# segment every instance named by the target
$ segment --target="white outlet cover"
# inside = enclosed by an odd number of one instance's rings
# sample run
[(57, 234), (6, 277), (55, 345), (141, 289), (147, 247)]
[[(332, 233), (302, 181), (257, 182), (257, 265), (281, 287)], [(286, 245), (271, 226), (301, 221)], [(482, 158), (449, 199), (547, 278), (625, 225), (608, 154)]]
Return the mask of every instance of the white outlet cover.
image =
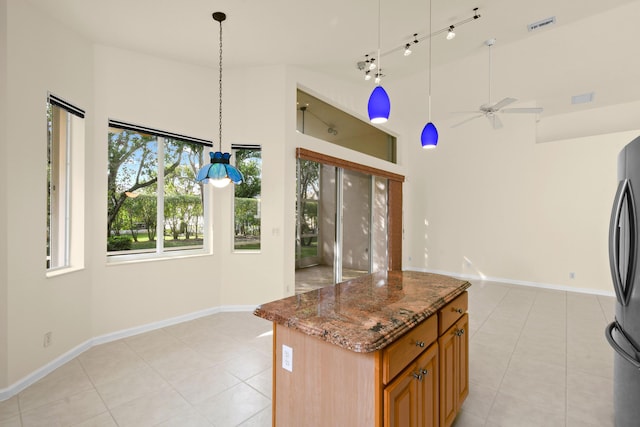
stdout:
[(283, 344), (282, 349), (282, 368), (290, 372), (293, 372), (293, 350), (292, 348), (288, 346)]

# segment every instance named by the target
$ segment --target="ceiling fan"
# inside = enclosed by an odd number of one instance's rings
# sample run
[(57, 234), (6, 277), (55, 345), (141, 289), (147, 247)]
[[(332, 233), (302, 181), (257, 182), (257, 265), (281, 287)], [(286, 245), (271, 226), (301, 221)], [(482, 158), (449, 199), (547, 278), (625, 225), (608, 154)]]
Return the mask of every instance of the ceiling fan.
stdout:
[(497, 114), (500, 113), (521, 113), (538, 114), (542, 112), (543, 108), (539, 107), (521, 108), (503, 108), (517, 101), (517, 99), (509, 97), (503, 99), (495, 103), (491, 104), (491, 47), (495, 44), (496, 38), (492, 38), (485, 41), (485, 45), (489, 46), (489, 102), (480, 106), (477, 111), (465, 112), (466, 113), (477, 113), (477, 114), (451, 126), (453, 128), (460, 126), (477, 118), (484, 116), (488, 119), (494, 129), (499, 129), (503, 127), (502, 122)]

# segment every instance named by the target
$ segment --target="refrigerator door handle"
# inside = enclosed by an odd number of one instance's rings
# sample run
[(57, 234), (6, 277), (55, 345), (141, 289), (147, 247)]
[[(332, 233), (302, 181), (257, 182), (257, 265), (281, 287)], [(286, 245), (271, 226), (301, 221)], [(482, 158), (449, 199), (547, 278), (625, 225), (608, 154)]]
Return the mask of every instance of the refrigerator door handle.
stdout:
[[(615, 293), (620, 304), (624, 306), (628, 305), (631, 289), (635, 275), (636, 263), (636, 209), (629, 179), (620, 181), (615, 198), (610, 222), (609, 239), (609, 249), (610, 267), (612, 275)], [(619, 269), (619, 255), (620, 227), (618, 226), (622, 213), (625, 199), (627, 201), (627, 205), (629, 221), (629, 236), (628, 265), (626, 277), (622, 279)]]
[(631, 347), (635, 349), (635, 346), (631, 343), (629, 339), (623, 330), (620, 326), (617, 321), (613, 321), (607, 326), (606, 331), (606, 338), (609, 343), (618, 354), (630, 363), (637, 369), (640, 370), (640, 362), (634, 356), (627, 353), (614, 339), (612, 333), (615, 328), (619, 333)]

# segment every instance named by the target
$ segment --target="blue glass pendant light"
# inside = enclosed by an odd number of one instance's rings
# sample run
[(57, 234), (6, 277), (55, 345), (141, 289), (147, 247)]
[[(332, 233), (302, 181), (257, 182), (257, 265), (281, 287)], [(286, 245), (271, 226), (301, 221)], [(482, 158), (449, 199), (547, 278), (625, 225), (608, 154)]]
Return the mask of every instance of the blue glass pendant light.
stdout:
[(435, 126), (432, 122), (428, 122), (424, 127), (421, 134), (421, 140), (422, 148), (429, 149), (437, 147), (438, 137), (438, 132)]
[(230, 183), (241, 184), (244, 179), (242, 174), (239, 170), (229, 163), (231, 153), (224, 153), (221, 151), (222, 141), (222, 22), (226, 19), (226, 15), (222, 12), (215, 12), (212, 16), (215, 21), (219, 22), (220, 26), (219, 75), (219, 141), (220, 151), (210, 152), (210, 163), (201, 168), (196, 178), (197, 181), (205, 184), (210, 183), (216, 187), (221, 188), (226, 186)]
[(431, 31), (431, 18), (432, 14), (431, 7), (431, 0), (430, 0), (429, 5), (429, 62), (428, 69), (429, 67), (428, 94), (428, 112), (429, 118), (428, 122), (424, 127), (421, 134), (421, 144), (423, 149), (431, 149), (436, 147), (438, 142), (438, 132), (436, 127), (431, 121), (431, 42), (432, 38)]
[(388, 94), (381, 85), (382, 71), (381, 66), (380, 43), (380, 13), (381, 5), (379, 0), (378, 9), (378, 63), (377, 65), (378, 71), (376, 75), (376, 86), (370, 96), (368, 103), (368, 114), (371, 122), (375, 124), (379, 124), (387, 122), (390, 114), (390, 100)]
[(383, 123), (388, 120), (390, 113), (390, 100), (388, 95), (382, 86), (378, 85), (374, 89), (368, 101), (368, 112), (371, 123), (378, 124)]
[(231, 182), (235, 184), (241, 184), (244, 178), (241, 172), (233, 166), (229, 164), (230, 153), (223, 153), (219, 151), (214, 152), (216, 153), (210, 152), (210, 163), (201, 168), (197, 176), (197, 182), (210, 183), (219, 188), (225, 187), (227, 185)]

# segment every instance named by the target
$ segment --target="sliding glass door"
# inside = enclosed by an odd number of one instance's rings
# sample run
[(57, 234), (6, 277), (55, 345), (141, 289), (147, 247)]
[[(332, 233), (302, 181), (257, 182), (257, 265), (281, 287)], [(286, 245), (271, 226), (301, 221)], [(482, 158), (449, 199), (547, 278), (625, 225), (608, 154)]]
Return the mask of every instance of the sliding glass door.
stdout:
[(298, 159), (298, 182), (296, 250), (296, 293), (302, 292), (333, 284), (375, 271), (386, 269), (388, 264), (387, 245), (387, 179), (306, 159)]

